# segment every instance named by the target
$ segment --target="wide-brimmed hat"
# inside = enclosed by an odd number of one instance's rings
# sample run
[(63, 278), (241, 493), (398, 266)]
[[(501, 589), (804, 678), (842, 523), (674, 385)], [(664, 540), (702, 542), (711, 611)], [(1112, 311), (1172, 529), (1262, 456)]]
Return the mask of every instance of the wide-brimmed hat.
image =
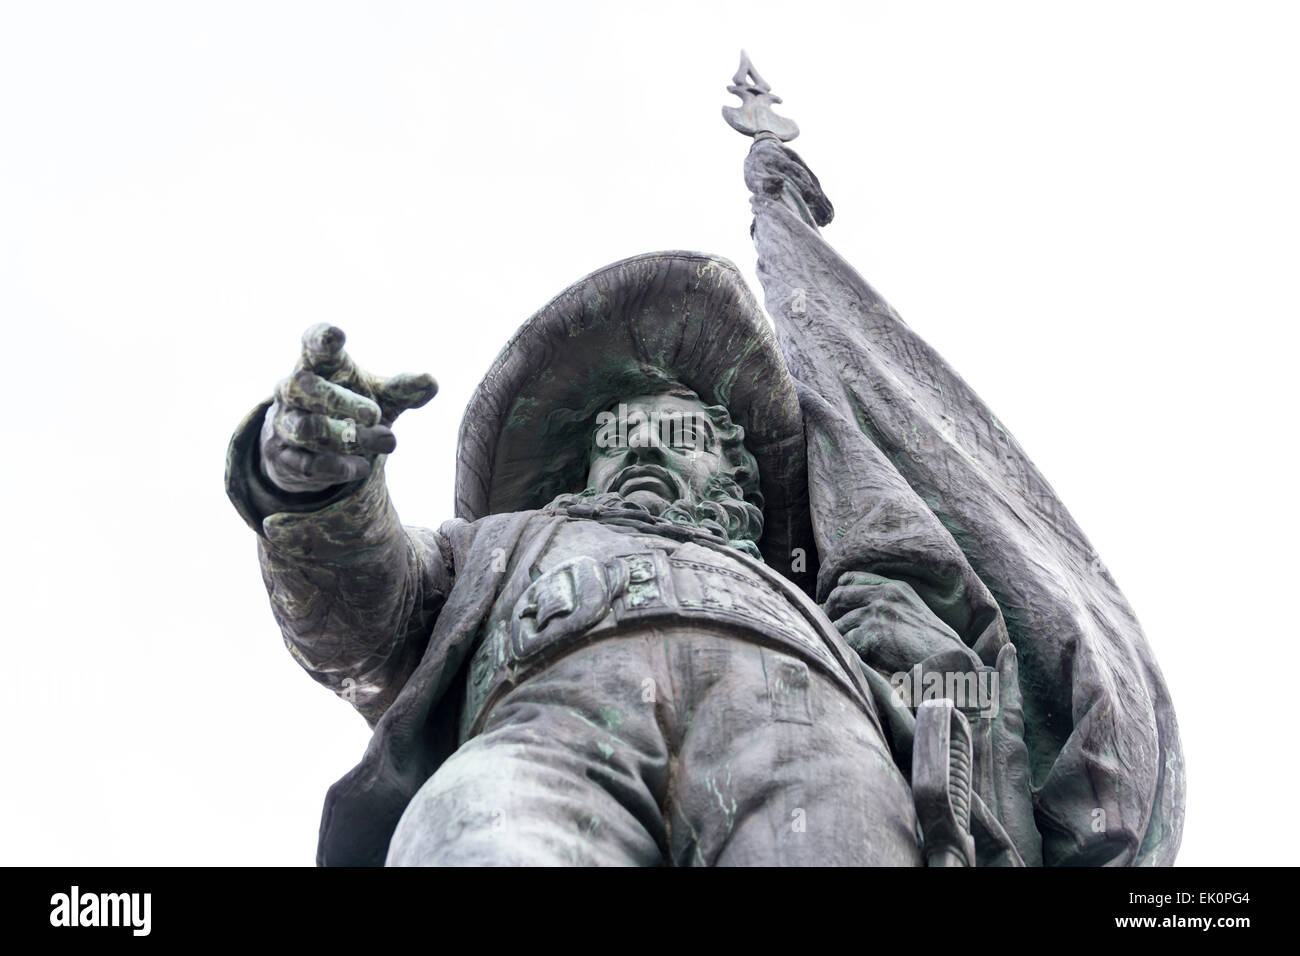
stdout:
[(506, 344), (469, 401), (460, 430), (456, 485), (456, 515), (470, 521), (492, 514), (542, 508), (560, 494), (579, 492), (586, 486), (587, 458), (599, 413), (628, 398), (660, 390), (666, 381), (676, 381), (695, 391), (707, 405), (722, 405), (745, 432), (744, 444), (757, 461), (764, 504), (764, 535), (758, 546), (770, 563), (787, 570), (793, 549), (808, 542), (808, 512), (803, 424), (796, 390), (769, 323), (733, 263), (703, 253), (672, 251), (639, 255), (603, 267), (570, 286), (529, 319)]

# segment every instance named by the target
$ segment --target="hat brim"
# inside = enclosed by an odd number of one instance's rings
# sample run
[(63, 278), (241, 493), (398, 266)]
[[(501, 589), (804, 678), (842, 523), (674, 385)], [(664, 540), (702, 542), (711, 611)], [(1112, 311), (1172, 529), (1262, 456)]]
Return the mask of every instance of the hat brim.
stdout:
[(720, 258), (695, 252), (661, 252), (632, 257), (601, 268), (570, 286), (522, 325), (500, 353), (468, 403), (460, 430), (456, 486), (456, 515), (472, 522), (485, 515), (542, 508), (559, 494), (579, 492), (586, 486), (587, 454), (598, 414), (621, 401), (654, 390), (667, 378), (694, 390), (706, 404), (722, 405), (745, 431), (745, 447), (756, 457), (764, 503), (764, 535), (758, 546), (770, 563), (787, 568), (794, 548), (807, 541), (808, 515), (803, 424), (795, 388), (770, 326), (734, 264)]

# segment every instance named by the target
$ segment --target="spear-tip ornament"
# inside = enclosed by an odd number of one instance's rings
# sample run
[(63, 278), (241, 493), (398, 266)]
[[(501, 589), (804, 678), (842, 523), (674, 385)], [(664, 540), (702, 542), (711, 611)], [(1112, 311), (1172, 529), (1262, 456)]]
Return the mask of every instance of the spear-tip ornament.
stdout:
[(798, 136), (799, 128), (793, 120), (777, 115), (771, 110), (771, 106), (782, 102), (781, 98), (771, 93), (771, 87), (756, 71), (746, 52), (742, 50), (740, 65), (727, 89), (741, 99), (740, 106), (723, 106), (722, 111), (724, 119), (736, 130), (757, 140), (774, 139), (784, 142), (789, 142)]

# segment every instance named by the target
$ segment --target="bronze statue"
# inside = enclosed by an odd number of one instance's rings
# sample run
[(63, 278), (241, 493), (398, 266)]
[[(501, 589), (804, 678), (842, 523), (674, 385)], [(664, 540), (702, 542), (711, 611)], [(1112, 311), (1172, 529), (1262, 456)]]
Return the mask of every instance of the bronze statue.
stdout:
[(375, 730), (362, 762), (329, 790), (317, 859), (322, 864), (1038, 865), (1171, 863), (1181, 834), (1183, 774), (1177, 730), (1166, 689), (1131, 610), (1064, 508), (1004, 428), (960, 379), (820, 237), (833, 211), (812, 171), (785, 145), (799, 130), (769, 108), (779, 101), (745, 58), (730, 88), (743, 105), (723, 111), (732, 126), (755, 138), (745, 167), (770, 325), (732, 264), (697, 252), (656, 252), (608, 265), (569, 287), (523, 325), (494, 362), (465, 411), (457, 456), (456, 517), (436, 530), (402, 527), (382, 477), (397, 415), (431, 400), (437, 387), (429, 376), (372, 377), (352, 362), (336, 327), (308, 329), (297, 369), (237, 429), (227, 459), (227, 492), (257, 536), (265, 583), (289, 649), (313, 677), (351, 702)]

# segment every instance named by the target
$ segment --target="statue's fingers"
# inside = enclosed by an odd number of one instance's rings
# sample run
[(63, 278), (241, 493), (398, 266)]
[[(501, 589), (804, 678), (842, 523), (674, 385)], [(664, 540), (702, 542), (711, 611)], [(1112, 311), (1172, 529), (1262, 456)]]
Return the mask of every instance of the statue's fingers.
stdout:
[(860, 571), (849, 571), (841, 574), (837, 581), (838, 585), (843, 586), (867, 584), (877, 583), (885, 579), (873, 573)]
[(845, 643), (869, 666), (877, 666), (876, 653), (879, 644), (878, 635), (875, 629), (859, 626), (848, 629), (843, 635)]
[(305, 370), (336, 383), (355, 390), (365, 391), (365, 377), (343, 347), (347, 337), (341, 328), (325, 323), (319, 323), (307, 329), (302, 338), (302, 351), (296, 370)]
[(823, 608), (830, 620), (836, 620), (854, 611), (868, 606), (876, 594), (875, 586), (868, 584), (840, 585), (831, 591)]
[(432, 376), (427, 374), (400, 374), (383, 381), (376, 390), (376, 398), (383, 412), (382, 422), (390, 423), (405, 410), (420, 407), (429, 402), (438, 391), (438, 385)]
[(396, 440), (392, 430), (382, 425), (360, 426), (350, 419), (339, 419), (317, 413), (306, 412), (296, 409), (287, 409), (275, 419), (275, 429), (278, 436), (289, 445), (315, 452), (348, 455), (373, 454), (387, 454), (395, 449)]
[(346, 341), (346, 335), (341, 328), (325, 323), (318, 323), (305, 330), (302, 339), (302, 366), (326, 377), (332, 372), (345, 354), (343, 347)]
[(859, 607), (833, 618), (833, 623), (842, 636), (862, 624), (863, 620), (869, 615), (871, 609)]
[(378, 404), (368, 397), (332, 382), (307, 369), (301, 369), (282, 381), (277, 388), (276, 397), (282, 406), (321, 414), (340, 419), (351, 419), (359, 425), (370, 426), (377, 425), (382, 414)]
[(277, 483), (298, 484), (306, 490), (319, 490), (325, 487), (359, 480), (369, 474), (371, 467), (370, 461), (361, 456), (314, 452), (287, 445), (276, 454), (274, 463)]

